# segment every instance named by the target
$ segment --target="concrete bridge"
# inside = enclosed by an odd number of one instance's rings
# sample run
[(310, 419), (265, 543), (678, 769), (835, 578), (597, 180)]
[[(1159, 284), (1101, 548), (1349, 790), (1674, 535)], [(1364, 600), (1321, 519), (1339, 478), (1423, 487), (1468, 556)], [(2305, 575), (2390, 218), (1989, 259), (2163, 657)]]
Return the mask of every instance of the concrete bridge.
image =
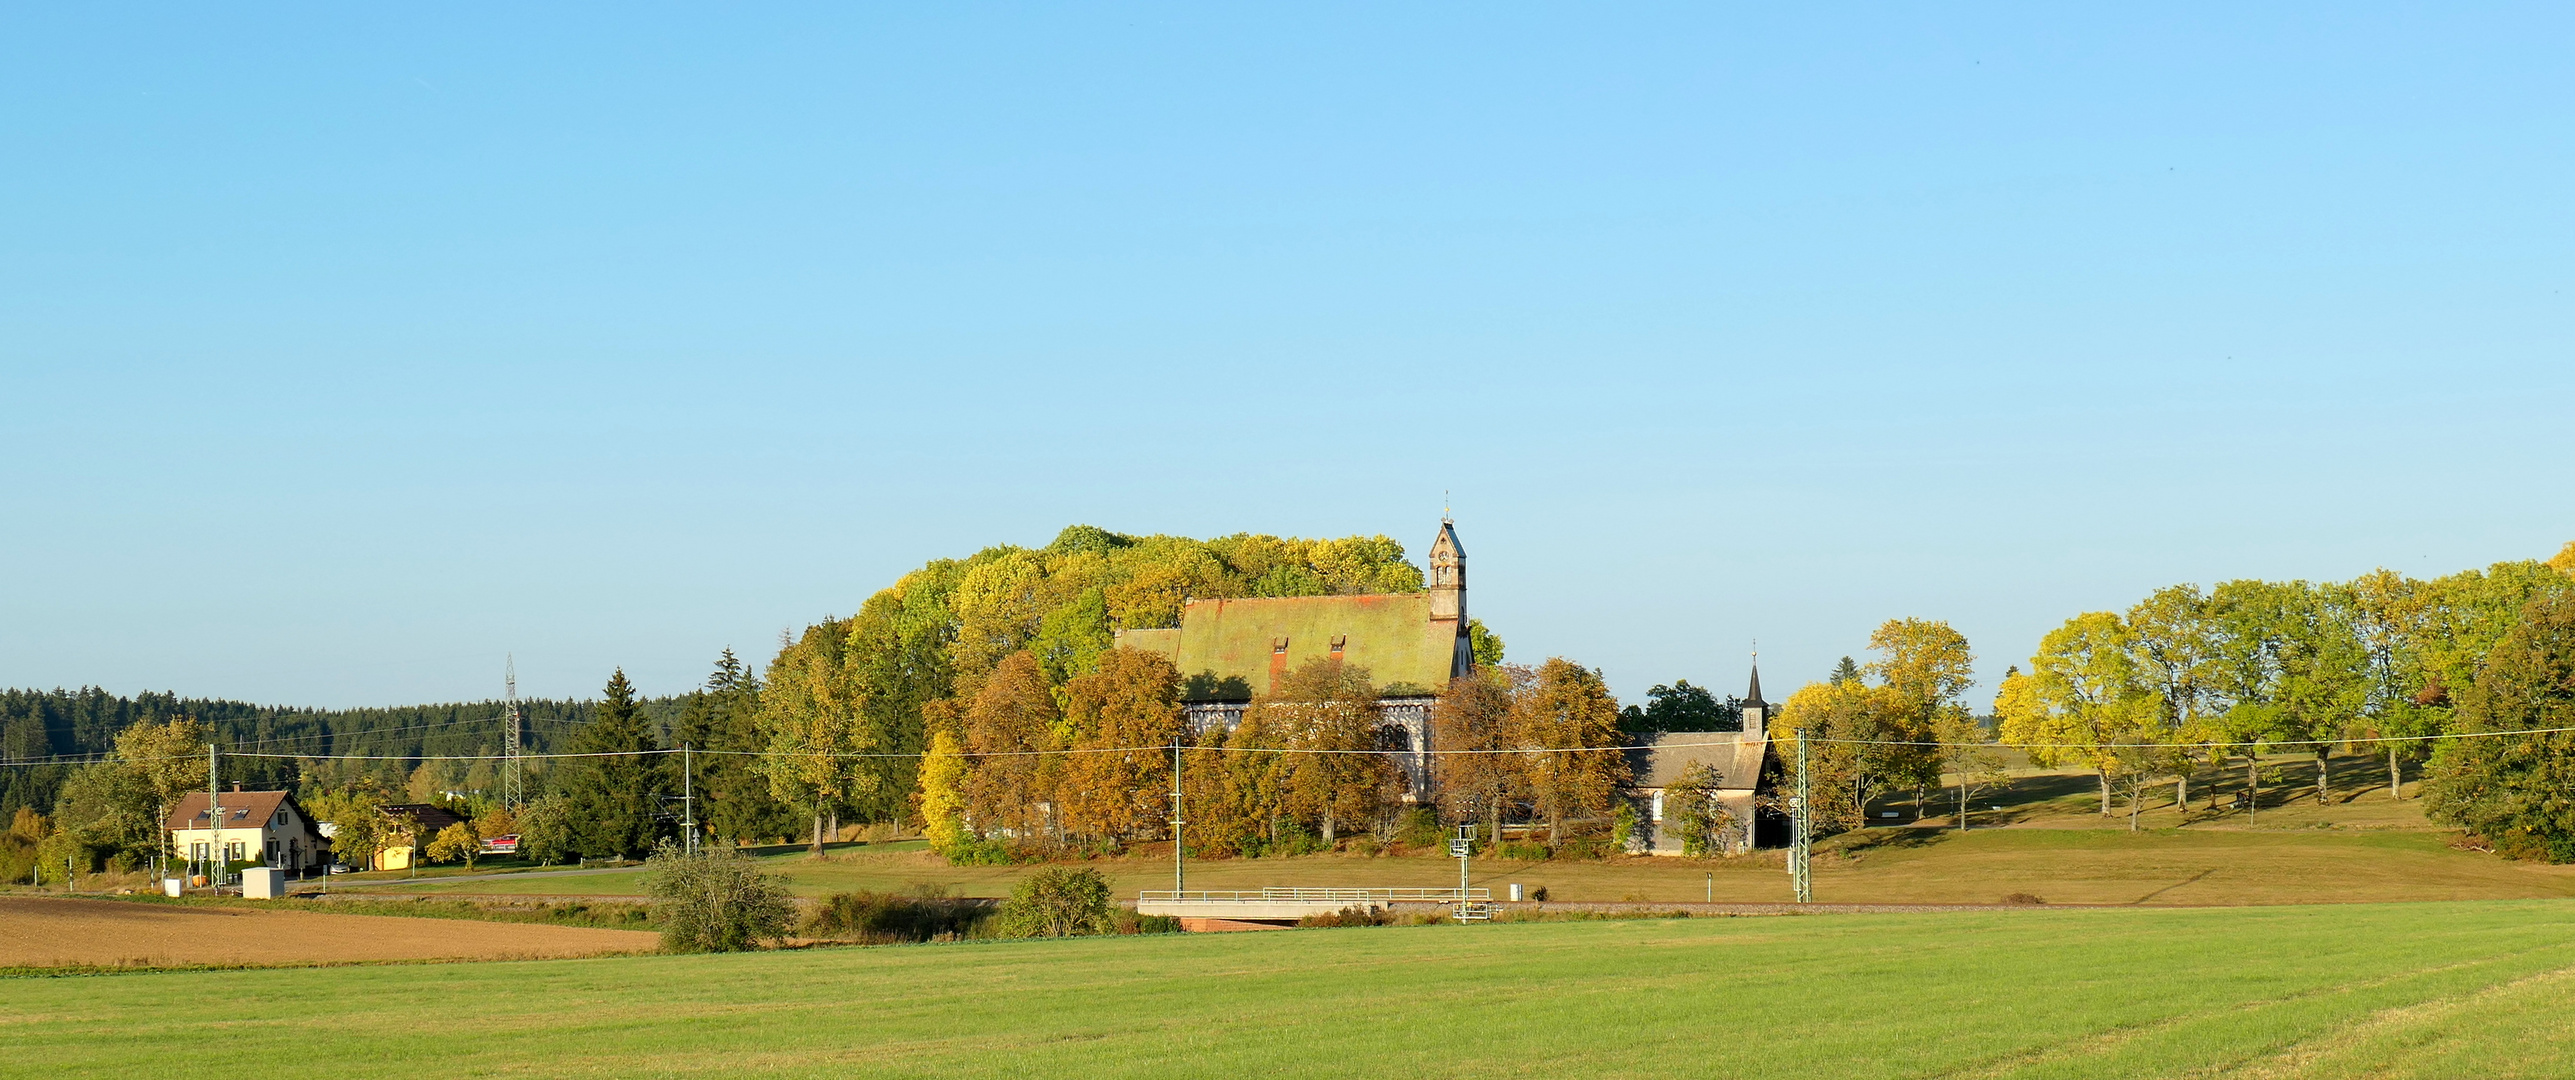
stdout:
[(1328, 915), (1348, 910), (1381, 911), (1397, 904), (1450, 906), (1452, 917), (1463, 919), (1490, 918), (1490, 889), (1414, 888), (1271, 887), (1258, 890), (1210, 891), (1147, 890), (1140, 893), (1135, 910), (1140, 914), (1180, 917), (1186, 929), (1219, 929), (1218, 923), (1246, 924), (1237, 928), (1291, 924), (1310, 915)]

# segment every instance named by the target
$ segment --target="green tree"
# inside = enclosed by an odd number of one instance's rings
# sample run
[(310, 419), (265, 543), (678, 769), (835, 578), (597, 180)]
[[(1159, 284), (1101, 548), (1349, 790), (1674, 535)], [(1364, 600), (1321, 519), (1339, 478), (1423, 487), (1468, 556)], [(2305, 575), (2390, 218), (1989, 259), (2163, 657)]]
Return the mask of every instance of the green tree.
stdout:
[(133, 861), (162, 847), (160, 823), (153, 815), (157, 796), (148, 776), (125, 761), (112, 759), (83, 767), (73, 772), (60, 787), (55, 808), (56, 833), (48, 853), (61, 849), (73, 853), (85, 866), (94, 869), (101, 861)]
[(2217, 630), (2219, 685), (2231, 704), (2225, 723), (2237, 736), (2304, 745), (2316, 758), (2316, 794), (2320, 804), (2330, 799), (2330, 751), (2357, 728), (2371, 683), (2366, 654), (2345, 610), (2329, 594), (2303, 581), (2281, 583), (2241, 580), (2220, 583), (2211, 593), (2210, 607)]
[(593, 720), (576, 735), (569, 747), (574, 756), (563, 761), (557, 786), (564, 799), (565, 822), (570, 850), (583, 857), (634, 857), (650, 853), (655, 841), (670, 830), (658, 820), (664, 795), (671, 794), (667, 764), (660, 758), (658, 741), (637, 706), (633, 688), (620, 667), (611, 676)]
[(1489, 630), (1480, 619), (1469, 618), (1468, 630), (1470, 649), (1474, 664), (1480, 668), (1489, 668), (1498, 666), (1505, 662), (1505, 642)]
[[(2217, 722), (2221, 712), (2215, 684), (2219, 630), (2210, 617), (2209, 602), (2195, 585), (2179, 585), (2160, 589), (2127, 611), (2125, 622), (2135, 667), (2160, 706), (2159, 727), (2178, 744), (2217, 742), (2226, 730)], [(2218, 750), (2196, 751), (2186, 749), (2175, 752), (2176, 809), (2188, 809), (2188, 784), (2192, 759), (2204, 756), (2213, 767), (2223, 763)]]
[(1861, 668), (1851, 657), (1846, 655), (1839, 660), (1829, 675), (1827, 681), (1836, 684), (1856, 684), (1862, 681), (1863, 674)]
[[(2575, 747), (2575, 735), (2561, 733), (2446, 739), (2435, 751), (2425, 777), (2425, 810), (2435, 820), (2458, 826), (2491, 842), (2498, 852), (2516, 857), (2575, 863)], [(2534, 599), (2516, 626), (2497, 642), (2476, 679), (2458, 695), (2455, 728), (2463, 734), (2575, 728), (2575, 597), (2563, 592)]]
[(767, 685), (760, 697), (759, 723), (767, 745), (758, 765), (778, 800), (807, 809), (812, 815), (810, 853), (823, 855), (827, 821), (845, 801), (861, 794), (881, 777), (860, 767), (860, 754), (879, 752), (859, 716), (858, 694), (842, 668), (849, 633), (846, 623), (829, 619), (808, 629), (800, 639), (783, 647), (769, 668)]
[(759, 700), (763, 685), (753, 672), (726, 647), (702, 687), (685, 698), (673, 733), (675, 741), (701, 752), (692, 756), (694, 794), (699, 802), (698, 818), (711, 834), (741, 843), (791, 835), (799, 829), (795, 809), (775, 797), (766, 776), (757, 769), (757, 755), (767, 749), (767, 740), (759, 725)]
[(159, 723), (147, 722), (131, 726), (117, 736), (113, 759), (134, 772), (150, 795), (155, 837), (148, 848), (158, 850), (165, 842), (158, 823), (166, 820), (172, 807), (187, 792), (205, 790), (208, 782), (206, 746), (215, 738), (205, 725), (192, 716), (178, 716)]
[(1724, 777), (1719, 771), (1706, 763), (1695, 763), (1683, 769), (1664, 790), (1664, 815), (1672, 831), (1680, 838), (1685, 857), (1706, 858), (1724, 853), (1740, 826), (1720, 800)]
[(383, 790), (372, 779), (362, 779), (314, 797), (305, 805), (315, 820), (332, 826), (331, 847), (334, 860), (353, 869), (362, 870), (371, 868), (375, 858), (392, 840), (393, 824), (382, 811), (388, 800)]
[(1626, 706), (1621, 712), (1620, 726), (1623, 731), (1641, 735), (1671, 732), (1704, 732), (1741, 730), (1741, 716), (1739, 707), (1718, 699), (1711, 691), (1682, 679), (1670, 685), (1655, 685), (1648, 690), (1646, 706)]

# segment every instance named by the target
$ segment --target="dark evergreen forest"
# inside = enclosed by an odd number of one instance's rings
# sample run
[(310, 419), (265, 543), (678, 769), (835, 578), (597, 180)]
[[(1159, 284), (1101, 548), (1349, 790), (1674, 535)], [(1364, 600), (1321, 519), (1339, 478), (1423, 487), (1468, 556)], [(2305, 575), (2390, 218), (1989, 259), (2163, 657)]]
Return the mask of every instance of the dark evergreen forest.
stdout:
[[(0, 768), (0, 821), (25, 805), (50, 814), (61, 782), (79, 764), (106, 755), (120, 732), (137, 723), (191, 716), (215, 729), (224, 753), (223, 780), (255, 788), (293, 787), (312, 779), (311, 760), (328, 755), (382, 755), (398, 760), (344, 765), (331, 773), (368, 772), (398, 791), (423, 756), (497, 754), (503, 742), (503, 702), (486, 701), (336, 710), (272, 706), (149, 692), (125, 698), (91, 686), (80, 690), (0, 690), (0, 762), (17, 763)], [(596, 701), (522, 699), (526, 752), (541, 753), (558, 747), (594, 715)], [(658, 698), (638, 703), (647, 722), (666, 738), (681, 711), (685, 698)]]

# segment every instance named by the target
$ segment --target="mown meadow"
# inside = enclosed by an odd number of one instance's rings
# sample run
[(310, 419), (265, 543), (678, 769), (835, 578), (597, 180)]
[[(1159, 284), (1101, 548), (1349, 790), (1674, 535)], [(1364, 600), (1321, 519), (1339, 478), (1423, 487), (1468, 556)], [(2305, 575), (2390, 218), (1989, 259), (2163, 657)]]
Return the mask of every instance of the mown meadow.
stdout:
[(2575, 992), (2575, 907), (2550, 901), (2209, 909), (2053, 910), (1504, 924), (956, 944), (520, 963), (410, 965), (13, 979), (0, 986), (1, 1076), (137, 1074), (371, 1077), (491, 1075), (1036, 1076), (1722, 1076), (1768, 1078), (2564, 1075), (2575, 1049), (2565, 1007)]

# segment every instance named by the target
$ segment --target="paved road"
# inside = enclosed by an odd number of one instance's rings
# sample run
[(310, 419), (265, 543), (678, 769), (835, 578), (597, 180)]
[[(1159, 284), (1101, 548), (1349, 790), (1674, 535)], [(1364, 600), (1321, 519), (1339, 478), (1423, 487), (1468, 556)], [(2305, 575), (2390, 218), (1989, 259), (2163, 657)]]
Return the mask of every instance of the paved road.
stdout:
[(639, 866), (584, 869), (518, 871), (408, 878), (349, 880), (339, 877), (327, 878), (327, 888), (333, 891), (356, 888), (385, 887), (417, 887), (458, 882), (502, 880), (522, 880), (624, 873), (640, 870)]

